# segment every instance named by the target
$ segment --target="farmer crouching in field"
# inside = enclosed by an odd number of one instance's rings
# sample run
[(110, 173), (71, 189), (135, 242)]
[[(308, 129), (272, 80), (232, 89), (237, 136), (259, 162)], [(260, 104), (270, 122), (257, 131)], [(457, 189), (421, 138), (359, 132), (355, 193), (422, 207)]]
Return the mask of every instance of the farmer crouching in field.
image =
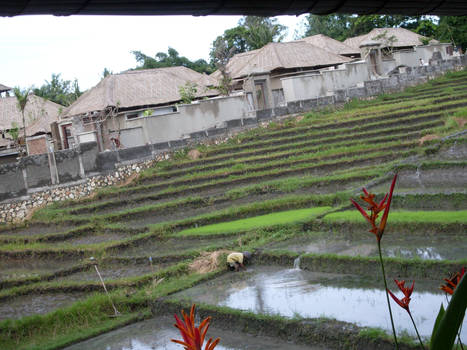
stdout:
[(244, 253), (236, 252), (230, 253), (227, 257), (227, 262), (228, 266), (231, 271), (236, 271), (238, 272), (241, 268), (245, 270), (245, 265), (251, 258), (251, 253), (247, 251), (243, 252)]

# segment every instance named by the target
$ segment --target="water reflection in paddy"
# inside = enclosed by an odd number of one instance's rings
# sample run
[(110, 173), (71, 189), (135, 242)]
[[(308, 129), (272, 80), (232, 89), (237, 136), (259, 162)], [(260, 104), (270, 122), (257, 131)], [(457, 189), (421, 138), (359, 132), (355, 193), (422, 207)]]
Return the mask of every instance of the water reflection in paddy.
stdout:
[[(329, 318), (355, 323), (361, 326), (379, 327), (387, 330), (391, 330), (387, 310), (386, 297), (380, 281), (349, 275), (318, 273), (296, 269), (280, 269), (276, 267), (255, 267), (246, 272), (227, 274), (207, 283), (176, 294), (176, 298), (188, 298), (196, 302), (226, 306), (258, 313), (277, 314), (289, 317), (297, 316), (314, 318), (323, 316)], [(445, 300), (444, 295), (438, 289), (438, 282), (426, 282), (416, 282), (415, 290), (412, 295), (411, 310), (420, 332), (424, 336), (430, 336), (440, 304)], [(393, 310), (396, 326), (399, 332), (404, 329), (413, 334), (411, 323), (406, 311), (394, 305)], [(463, 337), (467, 337), (467, 324), (464, 320)], [(397, 287), (392, 283), (394, 292)]]
[[(384, 256), (390, 257), (413, 258), (420, 258), (426, 260), (457, 260), (466, 258), (467, 244), (467, 237), (448, 237), (444, 236), (434, 237), (406, 236), (402, 238), (397, 238), (386, 235), (382, 247)], [(348, 239), (343, 236), (335, 236), (328, 234), (316, 234), (308, 236), (303, 236), (272, 244), (266, 248), (285, 250), (301, 253), (328, 253), (340, 255), (357, 256), (378, 256), (377, 247), (372, 236)]]
[[(171, 342), (170, 339), (181, 339), (180, 333), (173, 327), (174, 319), (171, 317), (159, 317), (136, 323), (71, 346), (64, 350), (181, 350), (181, 346)], [(208, 332), (207, 339), (210, 337), (221, 337), (221, 342), (216, 348), (216, 350), (260, 350), (265, 349), (278, 350), (282, 349), (297, 350), (325, 350), (321, 347), (313, 347), (297, 345), (282, 341), (278, 339), (266, 337), (257, 337), (242, 333), (242, 334), (221, 330), (215, 327), (214, 321)]]

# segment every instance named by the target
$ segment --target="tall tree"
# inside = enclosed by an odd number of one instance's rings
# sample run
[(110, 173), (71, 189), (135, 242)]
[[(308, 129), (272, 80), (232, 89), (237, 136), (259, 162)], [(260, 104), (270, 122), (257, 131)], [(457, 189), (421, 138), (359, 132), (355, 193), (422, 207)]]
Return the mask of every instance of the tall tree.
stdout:
[(154, 58), (149, 56), (145, 54), (140, 51), (132, 51), (133, 56), (134, 55), (138, 65), (135, 69), (147, 69), (168, 67), (179, 66), (183, 66), (194, 70), (201, 73), (206, 73), (210, 74), (214, 71), (214, 67), (206, 62), (204, 59), (199, 59), (195, 61), (192, 61), (185, 57), (179, 55), (178, 51), (170, 47), (169, 47), (167, 53), (163, 52), (157, 52)]
[(64, 80), (61, 78), (61, 74), (52, 74), (51, 80), (46, 82), (39, 88), (35, 88), (33, 91), (35, 95), (39, 96), (64, 106), (68, 106), (72, 104), (82, 93), (80, 90), (79, 85), (77, 79), (73, 81), (68, 80)]
[[(14, 94), (17, 100), (17, 106), (20, 111), (22, 115), (23, 131), (24, 144), (27, 151), (26, 133), (25, 114), (25, 110), (28, 100), (30, 90), (29, 89), (25, 90), (21, 90), (20, 88), (16, 87), (14, 89)], [(22, 156), (24, 152), (20, 152), (21, 157)]]
[(322, 34), (337, 40), (344, 40), (350, 36), (348, 32), (351, 26), (352, 17), (351, 15), (333, 14), (323, 16), (315, 15), (309, 14), (311, 15), (306, 16), (304, 23), (305, 27), (305, 31), (304, 36), (310, 36), (318, 34)]
[(213, 42), (210, 54), (211, 62), (217, 63), (216, 52), (223, 51), (231, 52), (235, 54), (252, 50), (258, 49), (271, 42), (279, 42), (284, 39), (287, 27), (284, 26), (278, 23), (277, 19), (265, 17), (251, 16), (244, 16), (239, 21), (237, 27), (231, 28), (224, 31), (223, 35), (218, 36)]
[(436, 31), (436, 38), (442, 41), (447, 42), (452, 42), (456, 46), (462, 48), (464, 53), (467, 49), (467, 16), (442, 16), (439, 21), (439, 25)]
[(323, 34), (333, 38), (342, 41), (350, 37), (366, 34), (375, 28), (392, 27), (400, 27), (412, 30), (422, 35), (430, 37), (434, 35), (436, 26), (434, 17), (430, 16), (413, 16), (391, 15), (364, 15), (362, 16), (352, 15), (331, 14), (326, 16), (310, 15), (305, 18), (305, 36), (319, 34)]

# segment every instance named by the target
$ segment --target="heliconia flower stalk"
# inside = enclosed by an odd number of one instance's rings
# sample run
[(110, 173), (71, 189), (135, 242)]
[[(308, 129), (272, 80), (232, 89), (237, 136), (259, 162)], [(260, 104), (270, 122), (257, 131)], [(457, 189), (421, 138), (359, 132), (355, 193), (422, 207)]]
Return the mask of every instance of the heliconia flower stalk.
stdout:
[[(181, 312), (183, 320), (182, 320), (176, 315), (174, 315), (177, 323), (173, 325), (178, 328), (183, 338), (183, 341), (174, 339), (171, 339), (171, 341), (184, 346), (184, 350), (202, 350), (202, 348), (205, 338), (210, 323), (211, 317), (208, 317), (202, 321), (198, 327), (195, 326), (195, 322), (194, 318), (195, 314), (195, 304), (193, 304), (191, 308), (189, 317), (183, 310)], [(220, 337), (214, 340), (210, 338), (205, 346), (204, 350), (213, 350), (217, 346), (220, 341)]]
[[(370, 211), (369, 215), (355, 200), (351, 199), (351, 202), (362, 215), (371, 225), (369, 232), (373, 233), (376, 237), (379, 255), (386, 295), (387, 302), (392, 328), (396, 349), (399, 349), (396, 332), (393, 319), (392, 311), (390, 303), (387, 283), (381, 249), (381, 241), (387, 222), (394, 189), (397, 178), (397, 174), (394, 175), (389, 191), (379, 203), (375, 203), (375, 195), (369, 192), (364, 188), (362, 189), (364, 194), (360, 198), (368, 204), (368, 210)], [(384, 211), (383, 216), (378, 226), (376, 221), (381, 211)]]
[[(371, 225), (370, 233), (371, 232), (376, 235), (377, 241), (380, 241), (384, 233), (389, 213), (394, 189), (397, 178), (397, 173), (393, 179), (391, 185), (390, 190), (379, 203), (374, 202), (375, 195), (369, 192), (363, 187), (364, 196), (359, 197), (368, 204), (368, 209), (371, 213), (369, 215), (355, 200), (351, 199), (352, 204), (357, 208), (362, 215)], [(376, 221), (381, 211), (385, 210), (384, 211), (383, 216), (378, 226), (376, 223)]]
[(403, 292), (404, 296), (402, 299), (397, 298), (388, 288), (387, 290), (394, 301), (402, 308), (406, 310), (412, 322), (422, 349), (425, 349), (414, 320), (410, 311), (409, 305), (411, 300), (411, 296), (414, 288), (415, 280), (410, 287), (405, 287), (405, 280), (399, 281), (395, 279), (395, 282), (399, 289)]
[(463, 267), (460, 271), (453, 274), (447, 279), (444, 279), (446, 283), (439, 288), (444, 291), (448, 294), (453, 295), (454, 291), (465, 273), (465, 267)]

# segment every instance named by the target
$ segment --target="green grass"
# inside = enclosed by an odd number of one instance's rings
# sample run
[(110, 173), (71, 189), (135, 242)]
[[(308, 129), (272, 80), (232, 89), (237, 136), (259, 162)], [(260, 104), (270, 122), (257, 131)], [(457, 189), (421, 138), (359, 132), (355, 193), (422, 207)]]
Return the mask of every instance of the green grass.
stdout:
[[(392, 210), (389, 215), (388, 224), (393, 223), (442, 223), (440, 224), (449, 223), (467, 223), (467, 210), (453, 211), (415, 211)], [(355, 210), (348, 210), (346, 211), (330, 213), (322, 219), (326, 222), (361, 222), (364, 220), (361, 214)]]
[(238, 220), (203, 226), (196, 228), (188, 229), (181, 231), (178, 235), (186, 236), (193, 235), (207, 235), (223, 233), (238, 232), (279, 225), (294, 223), (310, 219), (326, 212), (332, 209), (331, 207), (317, 207), (315, 208), (311, 208), (285, 211)]

